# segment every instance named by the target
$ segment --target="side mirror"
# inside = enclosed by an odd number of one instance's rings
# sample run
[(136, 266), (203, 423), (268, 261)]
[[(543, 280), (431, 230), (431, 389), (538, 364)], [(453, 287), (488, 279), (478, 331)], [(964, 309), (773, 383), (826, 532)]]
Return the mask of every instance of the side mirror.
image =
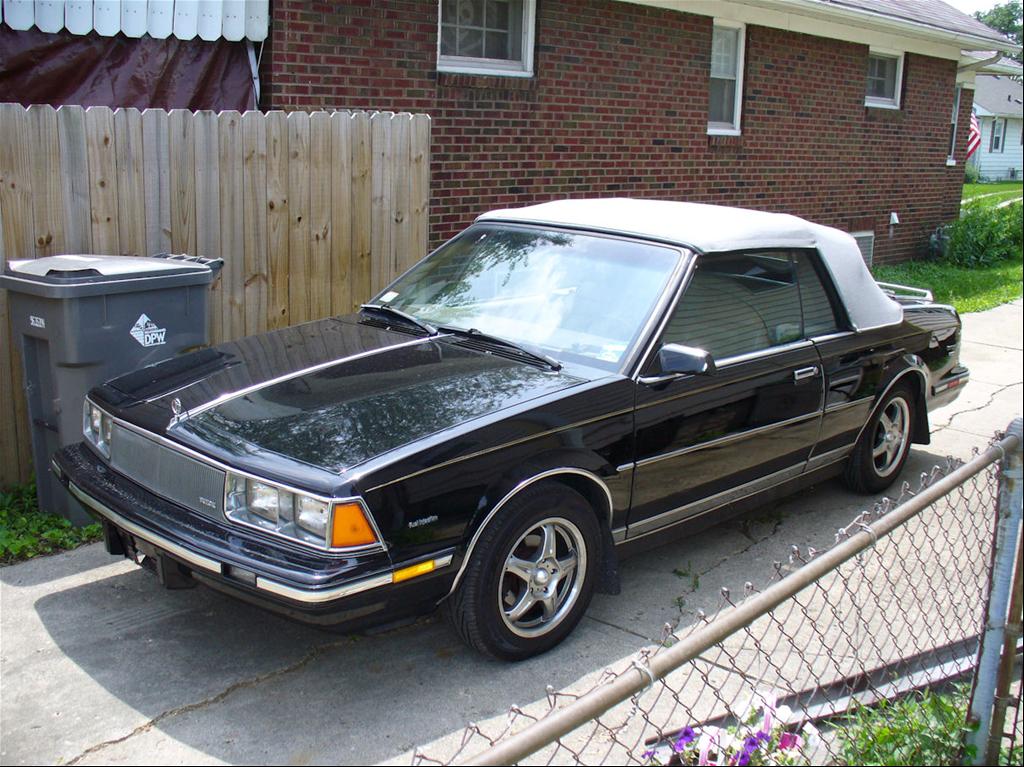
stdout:
[(657, 362), (655, 375), (642, 377), (638, 380), (644, 384), (654, 384), (669, 380), (681, 375), (715, 375), (716, 367), (712, 355), (703, 349), (670, 343), (662, 346), (659, 350), (656, 358)]

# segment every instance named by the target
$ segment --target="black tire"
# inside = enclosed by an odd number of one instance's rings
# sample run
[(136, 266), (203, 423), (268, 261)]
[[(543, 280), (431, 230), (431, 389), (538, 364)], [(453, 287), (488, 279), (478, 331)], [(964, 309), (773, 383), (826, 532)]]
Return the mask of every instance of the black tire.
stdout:
[[(593, 509), (578, 492), (555, 482), (543, 482), (530, 486), (512, 498), (489, 523), (478, 540), (459, 585), (446, 603), (447, 617), (464, 641), (479, 652), (501, 660), (518, 661), (543, 653), (560, 643), (575, 628), (590, 603), (601, 560), (601, 530)], [(531, 579), (517, 573), (532, 564)], [(554, 549), (544, 550), (544, 542), (554, 540)], [(568, 564), (575, 552), (576, 564), (571, 570)], [(520, 616), (516, 609), (530, 605)]]
[(917, 399), (914, 391), (908, 383), (898, 383), (886, 394), (884, 399), (873, 412), (858, 441), (847, 463), (844, 474), (844, 482), (853, 491), (864, 494), (876, 494), (886, 489), (897, 479), (908, 457), (916, 417), (915, 406)]

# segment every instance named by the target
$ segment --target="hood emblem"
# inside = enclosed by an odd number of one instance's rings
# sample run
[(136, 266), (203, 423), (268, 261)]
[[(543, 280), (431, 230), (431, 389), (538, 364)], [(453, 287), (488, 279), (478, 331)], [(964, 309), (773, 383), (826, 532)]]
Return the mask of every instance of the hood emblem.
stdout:
[(180, 399), (175, 396), (170, 403), (172, 412), (176, 417), (181, 415), (183, 407)]

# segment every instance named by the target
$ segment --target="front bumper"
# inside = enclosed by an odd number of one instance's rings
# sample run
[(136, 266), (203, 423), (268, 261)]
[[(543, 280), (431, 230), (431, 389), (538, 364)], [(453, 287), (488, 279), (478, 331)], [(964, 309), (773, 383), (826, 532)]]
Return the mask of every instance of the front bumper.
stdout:
[(290, 546), (225, 522), (221, 523), (160, 498), (110, 468), (82, 443), (59, 450), (54, 456), (53, 470), (69, 492), (103, 523), (107, 532), (108, 549), (121, 554), (116, 543), (123, 542), (126, 555), (143, 552), (173, 561), (184, 574), (253, 604), (308, 622), (326, 624), (360, 624), (379, 623), (430, 611), (447, 591), (454, 576), (451, 566), (453, 549), (432, 554), (436, 569), (426, 575), (398, 584), (394, 583), (394, 566), (387, 552), (364, 552), (352, 555), (323, 554), (296, 546)]

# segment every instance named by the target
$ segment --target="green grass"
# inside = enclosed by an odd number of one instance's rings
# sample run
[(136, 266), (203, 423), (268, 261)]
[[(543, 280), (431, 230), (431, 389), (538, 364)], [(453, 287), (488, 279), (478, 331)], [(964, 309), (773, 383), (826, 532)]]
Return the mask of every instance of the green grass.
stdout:
[(977, 196), (995, 193), (1006, 193), (1008, 197), (1012, 197), (1015, 191), (1019, 196), (1024, 188), (1024, 182), (1018, 181), (1009, 181), (1005, 182), (963, 184), (962, 200), (965, 201)]
[(100, 525), (94, 524), (78, 528), (65, 518), (41, 512), (38, 508), (34, 482), (0, 491), (0, 564), (4, 565), (26, 560), (41, 555), (72, 549), (85, 543), (99, 540), (102, 534)]
[(976, 312), (991, 308), (1021, 297), (1024, 274), (1021, 257), (1014, 261), (1003, 261), (987, 266), (963, 267), (941, 261), (912, 261), (894, 265), (877, 266), (872, 269), (875, 278), (882, 281), (930, 289), (939, 303), (951, 304), (961, 313)]
[(996, 193), (989, 196), (983, 196), (970, 199), (962, 206), (963, 210), (977, 208), (994, 208), (1005, 201), (1019, 199), (1022, 195), (1020, 189), (1013, 191)]

